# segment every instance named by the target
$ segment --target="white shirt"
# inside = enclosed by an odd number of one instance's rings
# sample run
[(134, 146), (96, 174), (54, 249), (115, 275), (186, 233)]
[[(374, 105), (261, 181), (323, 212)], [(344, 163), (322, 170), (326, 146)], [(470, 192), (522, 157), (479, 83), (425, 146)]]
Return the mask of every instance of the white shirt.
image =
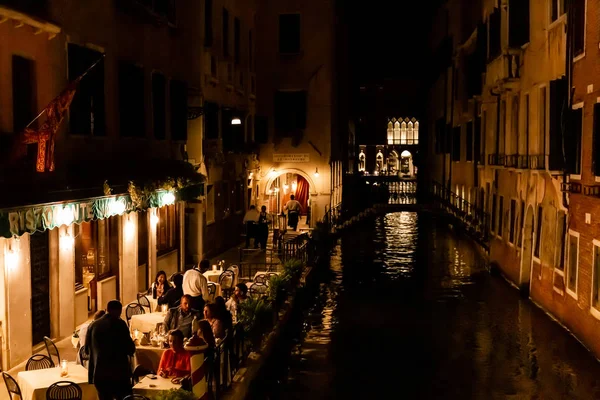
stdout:
[(258, 222), (260, 212), (255, 209), (251, 209), (247, 211), (243, 219), (244, 224), (246, 222), (252, 221), (253, 222)]
[(199, 270), (195, 269), (190, 269), (184, 273), (182, 288), (184, 295), (189, 295), (193, 297), (202, 296), (205, 300), (209, 298), (208, 287), (208, 283), (207, 279)]
[(300, 211), (300, 209), (301, 207), (299, 202), (298, 201), (294, 199), (295, 200), (290, 200), (286, 203), (285, 208), (289, 211)]

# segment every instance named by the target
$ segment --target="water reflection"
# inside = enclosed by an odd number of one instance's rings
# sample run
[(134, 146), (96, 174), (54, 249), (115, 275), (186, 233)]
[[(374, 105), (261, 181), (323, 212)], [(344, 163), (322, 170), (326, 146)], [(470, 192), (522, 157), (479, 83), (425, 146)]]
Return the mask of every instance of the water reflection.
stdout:
[(359, 227), (357, 231), (343, 238), (331, 259), (330, 279), (321, 285), (295, 334), (291, 355), (280, 359), (278, 382), (254, 398), (317, 399), (401, 398), (408, 399), (585, 399), (600, 398), (600, 366), (582, 346), (541, 311), (519, 296), (518, 292), (499, 278), (489, 276), (484, 263), (473, 246), (427, 216), (410, 213), (387, 214)]

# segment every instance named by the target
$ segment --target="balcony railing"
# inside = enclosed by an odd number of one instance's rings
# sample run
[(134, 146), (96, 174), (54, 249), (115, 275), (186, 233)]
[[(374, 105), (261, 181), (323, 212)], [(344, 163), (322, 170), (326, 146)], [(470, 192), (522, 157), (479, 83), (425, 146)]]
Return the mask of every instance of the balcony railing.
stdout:
[(499, 154), (488, 154), (488, 165), (497, 166), (504, 166), (510, 168), (540, 170), (545, 169), (545, 155), (525, 155), (513, 154), (509, 155)]
[(582, 193), (582, 187), (581, 183), (575, 182), (570, 182), (566, 183), (561, 183), (561, 191), (566, 192), (574, 194), (578, 194)]
[(503, 154), (493, 153), (495, 154), (489, 154), (488, 157), (488, 165), (495, 166), (504, 166), (505, 162), (505, 155)]

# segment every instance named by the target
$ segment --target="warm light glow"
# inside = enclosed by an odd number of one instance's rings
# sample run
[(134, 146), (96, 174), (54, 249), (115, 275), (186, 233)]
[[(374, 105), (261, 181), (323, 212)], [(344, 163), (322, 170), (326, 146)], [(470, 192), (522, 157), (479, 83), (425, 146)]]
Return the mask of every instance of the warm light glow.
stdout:
[(275, 193), (279, 192), (280, 189), (276, 187), (274, 190)]
[(254, 173), (255, 172), (250, 172), (249, 175), (248, 179), (253, 179)]
[(124, 230), (126, 239), (131, 240), (134, 236), (135, 231), (135, 227), (132, 221), (128, 220), (125, 224)]
[(231, 124), (234, 125), (241, 125), (241, 119), (239, 118), (234, 118), (231, 120)]
[(159, 220), (159, 219), (158, 215), (154, 214), (153, 213), (150, 217), (150, 221), (151, 225), (156, 226), (158, 224)]
[(274, 168), (271, 168), (269, 172), (269, 175), (272, 177), (276, 175), (276, 172)]
[(59, 224), (70, 225), (73, 221), (74, 220), (73, 211), (71, 207), (70, 206), (66, 206), (60, 210), (59, 213), (58, 218)]
[(319, 175), (318, 168), (316, 168), (314, 175), (316, 177), (320, 176)]
[(175, 200), (175, 195), (171, 192), (169, 192), (165, 194), (163, 198), (163, 201), (165, 205), (169, 205), (174, 204)]
[(114, 200), (109, 206), (111, 214), (114, 215), (119, 215), (123, 213), (125, 211), (126, 207), (124, 201), (120, 200)]
[(401, 153), (401, 157), (411, 157), (411, 153), (409, 151), (405, 150)]
[(8, 250), (5, 254), (5, 264), (9, 270), (13, 270), (16, 269), (17, 265), (18, 265), (19, 257), (18, 253), (13, 250)]
[(292, 184), (292, 191), (295, 192), (296, 192), (297, 186), (297, 181), (293, 181)]
[(73, 249), (74, 243), (74, 238), (67, 232), (65, 235), (61, 236), (60, 241), (60, 245), (61, 249), (66, 250), (68, 250)]

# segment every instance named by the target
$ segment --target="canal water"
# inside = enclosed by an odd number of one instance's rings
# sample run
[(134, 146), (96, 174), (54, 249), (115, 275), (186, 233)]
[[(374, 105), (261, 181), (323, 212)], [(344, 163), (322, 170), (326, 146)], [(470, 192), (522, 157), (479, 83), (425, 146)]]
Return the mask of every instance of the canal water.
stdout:
[(341, 238), (331, 257), (329, 269), (325, 269), (320, 286), (313, 292), (304, 293), (305, 307), (294, 318), (266, 369), (264, 379), (254, 389), (252, 399), (600, 399), (600, 364), (569, 334), (500, 277), (490, 276), (483, 260), (471, 242), (455, 233), (447, 226), (429, 215), (403, 212), (388, 214), (368, 222)]

